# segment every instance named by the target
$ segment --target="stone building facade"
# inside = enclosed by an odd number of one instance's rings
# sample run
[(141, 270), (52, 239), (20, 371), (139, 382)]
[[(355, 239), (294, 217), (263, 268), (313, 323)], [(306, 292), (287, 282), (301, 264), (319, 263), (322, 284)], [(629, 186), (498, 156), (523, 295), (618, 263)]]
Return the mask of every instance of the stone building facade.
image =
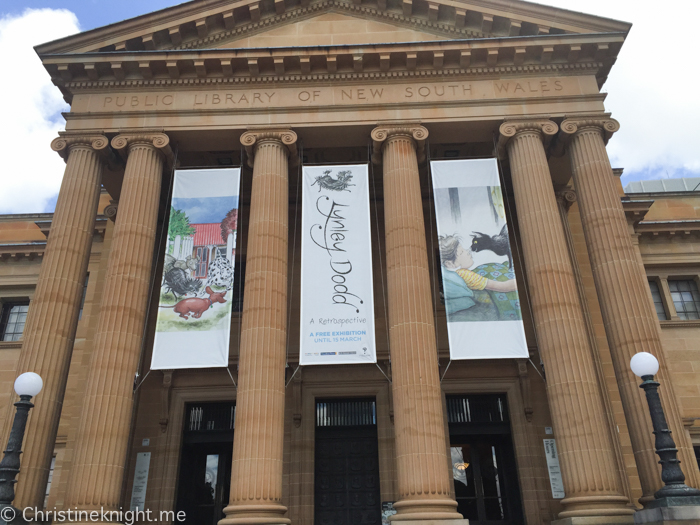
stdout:
[[(396, 510), (396, 523), (528, 523), (587, 517), (598, 523), (627, 523), (661, 485), (645, 399), (627, 363), (634, 352), (649, 351), (660, 359), (661, 394), (689, 486), (700, 487), (700, 474), (693, 447), (700, 447), (700, 295), (696, 287), (700, 276), (700, 195), (697, 191), (624, 193), (604, 147), (619, 125), (605, 110), (602, 87), (628, 33), (630, 24), (514, 0), (198, 0), (38, 46), (39, 58), (70, 106), (64, 131), (50, 146), (67, 161), (55, 214), (0, 216), (0, 298), (3, 314), (0, 373), (4, 440), (12, 418), (11, 383), (19, 372), (37, 371), (46, 383), (30, 416), (15, 504), (20, 507), (91, 510), (128, 508), (137, 500), (145, 509), (186, 512), (189, 524), (380, 524), (382, 508)], [(521, 292), (530, 359), (450, 361), (436, 260), (435, 229), (427, 159), (499, 157)], [(243, 166), (235, 257), (244, 274), (232, 322), (229, 369), (149, 371), (157, 308), (157, 286), (174, 167)], [(378, 365), (299, 367), (300, 165), (370, 162)], [(544, 440), (556, 439), (561, 475), (548, 463)], [(464, 456), (454, 463), (451, 448)]]

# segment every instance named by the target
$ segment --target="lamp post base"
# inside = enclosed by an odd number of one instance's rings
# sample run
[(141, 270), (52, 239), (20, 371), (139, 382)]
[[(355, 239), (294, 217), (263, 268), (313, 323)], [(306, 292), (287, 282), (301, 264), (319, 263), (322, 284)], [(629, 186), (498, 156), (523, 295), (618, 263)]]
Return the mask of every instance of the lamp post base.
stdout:
[(657, 498), (645, 505), (645, 509), (670, 508), (687, 507), (691, 507), (700, 509), (700, 495), (695, 495), (691, 496), (674, 496)]
[[(667, 506), (652, 508), (646, 508), (635, 513), (634, 518), (635, 525), (700, 525), (700, 505), (686, 505)], [(663, 498), (666, 499), (675, 499), (673, 498)], [(682, 498), (686, 500), (691, 498)]]

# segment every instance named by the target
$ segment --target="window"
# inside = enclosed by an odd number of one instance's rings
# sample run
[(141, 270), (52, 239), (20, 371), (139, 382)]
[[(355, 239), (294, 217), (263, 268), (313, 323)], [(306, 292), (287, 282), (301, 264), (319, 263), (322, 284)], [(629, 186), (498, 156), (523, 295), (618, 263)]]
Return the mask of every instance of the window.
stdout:
[(0, 340), (5, 341), (19, 341), (23, 332), (26, 320), (29, 304), (28, 300), (20, 302), (6, 302), (2, 304), (2, 309), (0, 315)]
[(664, 307), (660, 290), (658, 284), (654, 281), (649, 281), (649, 285), (651, 292), (657, 316), (659, 320), (667, 320), (668, 318), (666, 313)]
[(679, 318), (685, 320), (696, 320), (700, 319), (700, 292), (694, 280), (668, 280), (669, 287), (674, 305)]
[(44, 508), (47, 508), (49, 496), (53, 478), (55, 467), (56, 460), (56, 456), (54, 454), (51, 461), (49, 474), (46, 489), (45, 491)]

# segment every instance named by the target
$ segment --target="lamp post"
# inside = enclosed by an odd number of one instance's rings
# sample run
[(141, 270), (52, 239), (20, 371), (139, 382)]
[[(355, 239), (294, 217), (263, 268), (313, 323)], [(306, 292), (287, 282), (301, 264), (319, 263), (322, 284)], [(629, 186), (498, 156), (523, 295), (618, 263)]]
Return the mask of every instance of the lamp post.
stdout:
[(38, 374), (31, 372), (20, 374), (14, 384), (15, 392), (20, 396), (20, 400), (15, 405), (17, 409), (8, 441), (7, 448), (4, 452), (4, 457), (0, 463), (0, 525), (4, 525), (8, 523), (16, 523), (15, 519), (18, 513), (11, 505), (15, 496), (14, 486), (16, 482), (15, 478), (20, 471), (20, 460), (21, 448), (29, 412), (34, 405), (29, 401), (40, 392), (43, 386), (43, 381)]
[(649, 503), (646, 508), (693, 505), (700, 505), (700, 490), (689, 487), (684, 483), (685, 477), (680, 466), (680, 462), (677, 458), (677, 449), (668, 427), (658, 391), (659, 383), (654, 380), (654, 375), (658, 372), (659, 366), (658, 360), (651, 354), (646, 352), (636, 353), (631, 359), (630, 366), (634, 374), (640, 377), (643, 381), (640, 387), (645, 391), (655, 436), (655, 450), (660, 459), (659, 463), (662, 465), (662, 479), (664, 486), (654, 494), (655, 501)]

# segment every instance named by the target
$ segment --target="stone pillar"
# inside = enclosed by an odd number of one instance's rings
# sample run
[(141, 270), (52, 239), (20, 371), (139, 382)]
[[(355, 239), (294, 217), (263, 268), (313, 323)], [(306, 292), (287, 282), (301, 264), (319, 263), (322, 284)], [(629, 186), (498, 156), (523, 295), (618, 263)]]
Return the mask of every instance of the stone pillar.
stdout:
[(564, 508), (559, 518), (617, 516), (631, 515), (634, 511), (627, 506), (628, 499), (622, 495), (621, 482), (607, 426), (607, 421), (577, 289), (542, 140), (557, 133), (557, 125), (549, 120), (527, 121), (507, 121), (500, 127), (501, 143), (507, 146), (524, 256), (539, 350), (545, 364), (548, 397), (561, 465), (562, 475), (566, 497), (561, 501)]
[(145, 132), (119, 135), (112, 140), (113, 149), (128, 151), (125, 171), (100, 310), (85, 390), (65, 508), (85, 510), (99, 509), (114, 510), (119, 509), (132, 412), (134, 378), (140, 357), (152, 268), (162, 176), (165, 157), (172, 157), (167, 136), (160, 132)]
[(398, 512), (392, 521), (401, 522), (411, 520), (461, 520), (462, 516), (456, 512), (457, 503), (451, 495), (451, 476), (448, 467), (442, 397), (438, 368), (430, 279), (418, 166), (417, 150), (421, 151), (428, 132), (424, 127), (415, 125), (392, 127), (377, 127), (372, 132), (374, 147), (373, 161), (383, 160), (383, 171), (389, 328), (392, 363), (392, 384), (399, 500), (394, 505)]
[[(49, 237), (34, 297), (29, 310), (16, 375), (29, 371), (36, 372), (43, 378), (44, 388), (34, 401), (35, 407), (31, 413), (25, 435), (22, 459), (22, 469), (15, 499), (15, 506), (43, 508), (45, 491), (58, 428), (78, 320), (79, 311), (91, 249), (95, 219), (100, 192), (103, 163), (100, 157), (108, 152), (109, 139), (101, 135), (85, 135), (65, 132), (51, 143), (51, 148), (65, 158), (67, 163), (53, 218)], [(9, 434), (13, 419), (9, 417), (5, 435)]]
[(577, 191), (582, 222), (618, 385), (628, 426), (643, 491), (642, 503), (653, 499), (653, 493), (663, 486), (654, 450), (654, 438), (644, 394), (639, 387), (640, 380), (633, 374), (629, 366), (630, 359), (635, 353), (644, 351), (654, 354), (660, 362), (660, 370), (656, 378), (661, 384), (660, 390), (669, 426), (679, 450), (679, 457), (689, 486), (700, 487), (700, 475), (690, 442), (683, 426), (681, 414), (673, 387), (660, 337), (660, 327), (652, 302), (644, 268), (633, 245), (605, 147), (605, 139), (620, 128), (618, 122), (604, 115), (566, 120), (561, 125), (562, 132), (570, 137), (569, 150), (574, 181)]
[(243, 309), (236, 407), (236, 424), (232, 464), (230, 503), (224, 510), (226, 516), (219, 525), (289, 524), (290, 520), (284, 517), (287, 510), (282, 504), (285, 385), (284, 379), (286, 359), (288, 248), (288, 178), (289, 158), (296, 160), (296, 134), (290, 130), (258, 130), (245, 133), (241, 137), (253, 169), (247, 253), (246, 286)]

